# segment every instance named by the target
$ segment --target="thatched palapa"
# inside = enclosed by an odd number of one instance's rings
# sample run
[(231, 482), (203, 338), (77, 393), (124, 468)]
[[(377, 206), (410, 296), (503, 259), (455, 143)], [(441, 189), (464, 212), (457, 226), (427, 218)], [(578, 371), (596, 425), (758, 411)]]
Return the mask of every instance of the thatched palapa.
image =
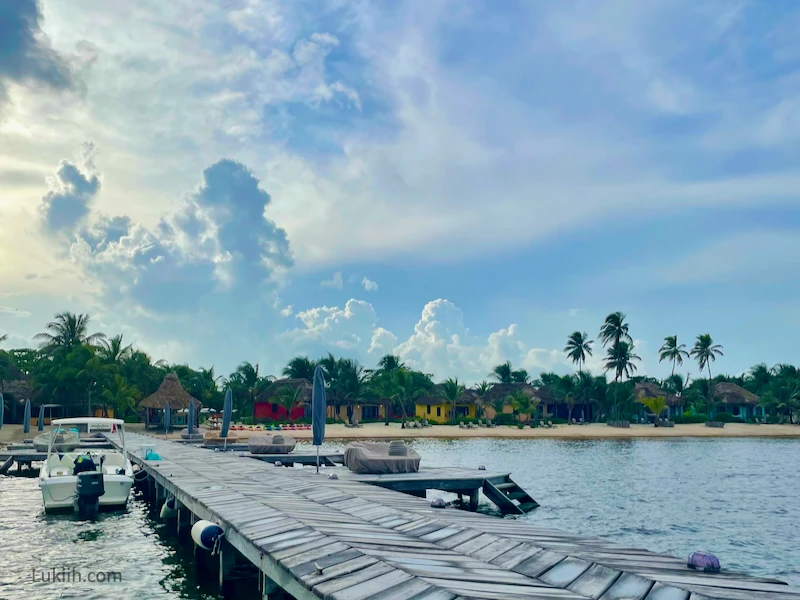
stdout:
[(141, 401), (139, 404), (139, 408), (158, 409), (163, 409), (168, 402), (172, 411), (177, 410), (188, 409), (190, 400), (194, 400), (196, 409), (200, 409), (203, 405), (198, 400), (193, 398), (189, 393), (185, 391), (175, 373), (168, 373), (162, 382), (157, 391)]
[(717, 383), (713, 389), (713, 393), (715, 400), (721, 403), (731, 405), (740, 404), (757, 405), (759, 401), (758, 396), (733, 383)]
[(667, 391), (660, 387), (656, 384), (651, 382), (637, 382), (634, 387), (634, 394), (637, 400), (641, 401), (645, 398), (651, 398), (664, 397), (668, 406), (681, 406), (685, 403), (683, 398)]
[(178, 426), (185, 425), (185, 415), (176, 414), (176, 411), (188, 409), (190, 402), (194, 402), (198, 415), (202, 404), (185, 391), (175, 373), (168, 373), (162, 382), (157, 391), (144, 399), (139, 403), (139, 407), (144, 413), (146, 426), (158, 426), (163, 423), (163, 410), (168, 402), (173, 415), (174, 425)]

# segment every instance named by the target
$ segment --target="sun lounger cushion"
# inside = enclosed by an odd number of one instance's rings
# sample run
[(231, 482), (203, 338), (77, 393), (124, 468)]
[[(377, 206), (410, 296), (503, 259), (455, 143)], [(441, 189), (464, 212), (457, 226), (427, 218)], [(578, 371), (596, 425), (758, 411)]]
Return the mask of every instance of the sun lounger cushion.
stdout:
[(296, 442), (291, 436), (279, 434), (258, 434), (250, 437), (248, 444), (248, 450), (253, 454), (287, 454), (295, 448)]
[(366, 474), (382, 474), (418, 472), (421, 458), (417, 453), (402, 442), (390, 442), (392, 443), (372, 442), (353, 442), (346, 447), (344, 455), (344, 463), (352, 472)]

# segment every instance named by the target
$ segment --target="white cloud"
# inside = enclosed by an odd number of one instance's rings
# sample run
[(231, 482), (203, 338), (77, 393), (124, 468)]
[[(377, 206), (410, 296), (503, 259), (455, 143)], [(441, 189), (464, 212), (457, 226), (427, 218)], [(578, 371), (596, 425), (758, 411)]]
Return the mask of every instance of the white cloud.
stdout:
[(355, 353), (366, 351), (371, 343), (376, 329), (377, 316), (372, 305), (365, 301), (349, 299), (342, 310), (338, 307), (318, 307), (296, 313), (296, 317), (302, 322), (304, 327), (291, 330), (282, 334), (281, 338), (289, 342), (292, 348), (320, 355), (333, 350)]
[(324, 288), (329, 288), (342, 290), (343, 286), (343, 276), (341, 271), (338, 272), (335, 272), (330, 280), (324, 280), (320, 282), (320, 286)]
[(370, 355), (379, 356), (379, 357), (393, 352), (399, 339), (391, 332), (381, 327), (377, 327), (373, 332), (373, 334), (370, 345), (367, 351)]
[(306, 353), (312, 356), (320, 356), (330, 351), (336, 354), (344, 352), (370, 365), (386, 353), (396, 354), (411, 367), (433, 374), (435, 378), (457, 377), (470, 384), (484, 379), (495, 365), (507, 360), (534, 373), (554, 369), (564, 372), (571, 370), (561, 350), (545, 350), (529, 347), (521, 337), (519, 327), (513, 324), (482, 339), (472, 336), (464, 323), (462, 311), (447, 299), (437, 299), (426, 304), (412, 334), (401, 342), (396, 334), (378, 325), (378, 316), (370, 303), (360, 300), (350, 299), (343, 309), (336, 307), (318, 307), (296, 314), (304, 325), (281, 334), (292, 352)]
[(377, 291), (378, 285), (376, 282), (369, 279), (365, 276), (362, 280), (362, 285), (365, 290), (369, 292)]

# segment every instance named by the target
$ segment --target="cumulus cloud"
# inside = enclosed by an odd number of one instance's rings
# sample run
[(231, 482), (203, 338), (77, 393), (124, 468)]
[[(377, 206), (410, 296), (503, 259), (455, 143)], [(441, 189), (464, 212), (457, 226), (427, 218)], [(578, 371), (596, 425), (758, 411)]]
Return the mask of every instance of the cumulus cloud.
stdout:
[(283, 339), (288, 341), (293, 348), (308, 352), (321, 354), (336, 349), (357, 354), (359, 350), (365, 350), (372, 341), (376, 330), (377, 315), (372, 305), (365, 301), (350, 299), (343, 308), (335, 307), (319, 307), (300, 312), (296, 316), (302, 323), (304, 327), (293, 329), (282, 334)]
[(362, 285), (365, 290), (369, 292), (373, 291), (377, 291), (378, 285), (376, 282), (369, 279), (365, 276), (362, 280)]
[(264, 215), (271, 198), (246, 166), (231, 160), (221, 160), (205, 169), (201, 185), (183, 197), (173, 210), (164, 215), (153, 231), (123, 215), (112, 217), (97, 215), (77, 233), (68, 250), (69, 256), (91, 276), (101, 282), (112, 301), (130, 297), (146, 308), (157, 312), (183, 310), (196, 306), (203, 297), (222, 291), (250, 293), (293, 263), (287, 233)]
[(6, 94), (6, 82), (42, 84), (55, 89), (69, 88), (72, 83), (72, 74), (68, 65), (64, 58), (52, 49), (49, 41), (42, 31), (41, 26), (42, 17), (38, 0), (13, 0), (0, 3), (0, 70), (0, 104), (4, 101)]
[(384, 354), (398, 354), (407, 365), (440, 378), (456, 376), (469, 384), (486, 378), (493, 366), (507, 360), (520, 367), (526, 368), (533, 374), (546, 370), (558, 370), (564, 372), (571, 370), (562, 351), (541, 349), (528, 346), (522, 339), (518, 325), (513, 324), (482, 339), (472, 335), (464, 323), (463, 311), (448, 300), (439, 298), (426, 304), (410, 336), (401, 341), (395, 333), (378, 325), (378, 316), (373, 306), (366, 301), (350, 299), (343, 309), (336, 307), (317, 307), (296, 314), (304, 325), (281, 334), (293, 352), (307, 353), (313, 356), (344, 351), (361, 361), (371, 364)]
[(97, 175), (90, 175), (71, 162), (64, 159), (60, 164), (51, 183), (52, 189), (43, 197), (40, 212), (44, 227), (50, 234), (64, 233), (71, 234), (80, 223), (86, 219), (91, 209), (90, 204), (96, 196), (100, 188), (100, 181)]
[(332, 279), (320, 281), (320, 286), (324, 288), (329, 288), (342, 290), (343, 286), (343, 277), (342, 272), (337, 272), (333, 274)]

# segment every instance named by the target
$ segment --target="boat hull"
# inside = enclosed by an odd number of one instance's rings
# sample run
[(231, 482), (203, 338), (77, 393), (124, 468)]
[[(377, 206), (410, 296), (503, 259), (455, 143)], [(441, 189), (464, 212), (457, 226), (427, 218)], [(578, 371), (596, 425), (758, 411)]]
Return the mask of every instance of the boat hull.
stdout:
[[(40, 483), (45, 511), (51, 511), (69, 509), (73, 509), (77, 483), (77, 476), (67, 475), (40, 479)], [(127, 503), (133, 482), (133, 478), (126, 475), (115, 475), (107, 474), (103, 477), (105, 493), (99, 497), (100, 508), (109, 507), (123, 508)]]

